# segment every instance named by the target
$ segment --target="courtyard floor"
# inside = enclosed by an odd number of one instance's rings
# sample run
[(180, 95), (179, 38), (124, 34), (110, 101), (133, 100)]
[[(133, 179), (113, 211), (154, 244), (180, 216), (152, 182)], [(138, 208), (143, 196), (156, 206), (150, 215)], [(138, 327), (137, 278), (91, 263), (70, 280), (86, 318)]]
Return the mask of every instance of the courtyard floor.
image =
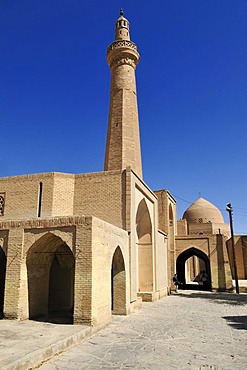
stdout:
[[(240, 294), (218, 293), (190, 291), (181, 291), (154, 303), (144, 303), (141, 309), (128, 316), (115, 316), (109, 326), (94, 334), (91, 328), (81, 326), (63, 325), (33, 322), (29, 321), (22, 323), (0, 320), (0, 369), (29, 369), (44, 362), (38, 368), (42, 370), (107, 369), (146, 369), (159, 370), (186, 369), (190, 370), (199, 369), (231, 370), (247, 368), (247, 294)], [(48, 362), (43, 361), (50, 357)]]

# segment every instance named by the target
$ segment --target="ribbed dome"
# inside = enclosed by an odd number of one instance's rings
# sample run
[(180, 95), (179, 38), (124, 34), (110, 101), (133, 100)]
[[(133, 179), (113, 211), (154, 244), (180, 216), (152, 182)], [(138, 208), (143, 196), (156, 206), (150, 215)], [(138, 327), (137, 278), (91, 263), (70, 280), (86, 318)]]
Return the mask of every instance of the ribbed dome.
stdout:
[(219, 209), (211, 203), (203, 198), (200, 198), (194, 202), (184, 213), (183, 215), (183, 219), (185, 219), (190, 223), (224, 223), (224, 220), (222, 215)]

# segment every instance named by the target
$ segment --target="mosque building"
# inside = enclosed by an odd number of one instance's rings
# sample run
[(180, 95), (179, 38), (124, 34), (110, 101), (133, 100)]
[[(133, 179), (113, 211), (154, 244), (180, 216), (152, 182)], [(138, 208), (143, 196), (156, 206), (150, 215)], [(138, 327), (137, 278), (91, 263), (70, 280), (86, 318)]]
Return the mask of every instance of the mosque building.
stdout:
[(129, 23), (122, 11), (116, 22), (115, 39), (107, 48), (107, 60), (111, 73), (110, 103), (104, 172), (78, 174), (56, 173), (43, 173), (0, 178), (0, 314), (7, 319), (36, 319), (49, 320), (54, 314), (57, 318), (66, 316), (69, 322), (77, 324), (104, 325), (110, 320), (112, 314), (128, 314), (140, 306), (142, 301), (154, 301), (169, 294), (173, 288), (172, 277), (176, 270), (184, 288), (196, 285), (201, 288), (200, 274), (203, 269), (208, 275), (207, 290), (232, 290), (232, 277), (226, 245), (229, 235), (229, 225), (225, 224), (221, 212), (209, 202), (201, 197), (185, 211), (182, 220), (177, 221), (176, 200), (168, 190), (153, 191), (143, 182), (135, 71), (140, 58), (136, 44), (131, 41)]

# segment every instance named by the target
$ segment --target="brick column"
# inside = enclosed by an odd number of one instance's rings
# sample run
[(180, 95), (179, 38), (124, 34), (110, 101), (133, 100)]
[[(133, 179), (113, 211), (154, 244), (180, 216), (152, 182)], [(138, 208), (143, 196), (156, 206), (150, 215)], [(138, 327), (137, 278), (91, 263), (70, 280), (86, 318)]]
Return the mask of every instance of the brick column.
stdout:
[(75, 275), (74, 298), (74, 323), (79, 324), (83, 323), (92, 324), (92, 217), (85, 217), (85, 224), (79, 225), (76, 226), (76, 243), (75, 266)]
[(9, 230), (8, 241), (7, 261), (6, 272), (5, 288), (4, 311), (4, 317), (10, 319), (20, 319), (18, 312), (18, 309), (20, 301), (20, 292), (21, 270), (21, 257), (22, 253), (23, 243), (24, 229), (14, 228)]

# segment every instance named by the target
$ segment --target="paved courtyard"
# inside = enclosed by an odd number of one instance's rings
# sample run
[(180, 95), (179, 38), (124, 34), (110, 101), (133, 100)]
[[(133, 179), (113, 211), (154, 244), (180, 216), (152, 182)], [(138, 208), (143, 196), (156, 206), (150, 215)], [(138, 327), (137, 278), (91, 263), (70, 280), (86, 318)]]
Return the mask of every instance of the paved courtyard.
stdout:
[(223, 370), (247, 369), (247, 295), (188, 291), (182, 291), (178, 294), (174, 294), (155, 303), (144, 303), (142, 309), (127, 317), (114, 317), (113, 322), (101, 331), (65, 352), (55, 357), (41, 366), (40, 370), (107, 369), (150, 369), (154, 370), (165, 369), (212, 369)]
[(104, 369), (180, 369), (206, 369), (221, 370), (247, 369), (247, 356), (246, 352), (247, 338), (247, 295), (242, 294), (238, 295), (234, 294), (185, 291), (181, 291), (154, 303), (144, 303), (141, 309), (127, 317), (114, 316), (111, 324), (97, 333), (98, 328), (80, 325), (53, 324), (45, 322), (0, 320), (0, 370), (26, 370), (39, 368), (43, 370)]

